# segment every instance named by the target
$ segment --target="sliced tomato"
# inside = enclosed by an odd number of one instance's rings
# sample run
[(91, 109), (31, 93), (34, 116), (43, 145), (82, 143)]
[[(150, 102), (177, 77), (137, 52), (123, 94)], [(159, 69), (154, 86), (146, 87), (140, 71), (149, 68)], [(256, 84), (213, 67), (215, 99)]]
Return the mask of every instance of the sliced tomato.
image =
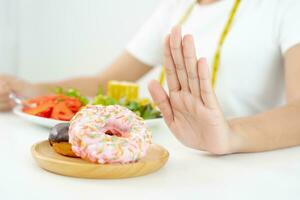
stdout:
[(69, 121), (74, 115), (74, 114), (78, 112), (83, 105), (80, 101), (79, 99), (62, 95), (50, 95), (46, 96), (41, 96), (28, 100), (27, 99), (27, 103), (36, 105), (36, 107), (32, 108), (24, 108), (23, 111), (29, 114), (37, 116), (56, 119), (60, 120)]
[(83, 106), (81, 102), (77, 99), (73, 98), (68, 98), (70, 99), (66, 99), (65, 102), (66, 106), (73, 112), (78, 112), (81, 107)]
[(51, 118), (60, 120), (67, 121), (71, 120), (72, 118), (72, 117), (76, 114), (72, 112), (65, 103), (66, 102), (61, 102), (57, 103), (53, 109), (51, 116)]
[(53, 102), (56, 98), (57, 97), (53, 95), (50, 95), (46, 96), (41, 96), (31, 99), (30, 99), (25, 102), (32, 104), (37, 104), (37, 105), (46, 103), (47, 102)]
[(51, 115), (54, 105), (54, 103), (52, 102), (48, 102), (40, 105), (35, 106), (37, 107), (31, 108), (24, 108), (23, 111), (24, 112), (29, 114), (38, 116), (45, 117), (49, 118)]

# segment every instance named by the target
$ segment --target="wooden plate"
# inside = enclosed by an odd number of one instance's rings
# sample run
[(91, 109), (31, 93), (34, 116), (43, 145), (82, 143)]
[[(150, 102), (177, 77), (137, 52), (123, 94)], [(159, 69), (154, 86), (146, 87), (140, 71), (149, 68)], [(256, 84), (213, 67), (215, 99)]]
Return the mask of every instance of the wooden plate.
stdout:
[(58, 174), (62, 175), (82, 178), (103, 179), (113, 179), (126, 178), (140, 176), (148, 174), (153, 172), (161, 168), (167, 162), (169, 155), (168, 151), (161, 146), (156, 144), (151, 145), (146, 156), (142, 159), (135, 163), (125, 164), (96, 164), (88, 162), (78, 158), (74, 158), (63, 156), (55, 152), (50, 145), (48, 141), (41, 141), (41, 142), (34, 144), (31, 149), (33, 157), (34, 157), (40, 167), (48, 171)]

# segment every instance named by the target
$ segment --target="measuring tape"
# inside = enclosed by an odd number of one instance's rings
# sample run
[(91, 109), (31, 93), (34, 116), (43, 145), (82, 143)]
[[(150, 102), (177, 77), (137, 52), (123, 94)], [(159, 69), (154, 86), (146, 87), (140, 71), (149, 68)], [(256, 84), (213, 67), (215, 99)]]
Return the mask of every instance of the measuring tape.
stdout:
[[(227, 37), (227, 36), (232, 25), (232, 23), (236, 15), (236, 13), (240, 4), (241, 0), (236, 0), (232, 8), (227, 21), (220, 37), (218, 43), (216, 51), (214, 55), (213, 63), (212, 68), (211, 80), (213, 88), (215, 88), (220, 62), (221, 52), (224, 42)], [(196, 5), (197, 5), (198, 1), (194, 1), (187, 9), (182, 16), (177, 24), (181, 26), (185, 23), (191, 14)], [(162, 69), (159, 77), (159, 81), (161, 85), (163, 85), (165, 78), (165, 73), (164, 66), (162, 66)]]

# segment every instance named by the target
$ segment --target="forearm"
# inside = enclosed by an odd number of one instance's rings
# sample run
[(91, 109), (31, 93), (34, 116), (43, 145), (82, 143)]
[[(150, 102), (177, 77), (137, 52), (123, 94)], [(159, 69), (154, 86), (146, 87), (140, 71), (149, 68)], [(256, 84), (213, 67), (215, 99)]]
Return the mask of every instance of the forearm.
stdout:
[(65, 89), (71, 88), (75, 88), (79, 90), (82, 94), (92, 96), (96, 94), (100, 86), (104, 90), (106, 89), (106, 85), (109, 80), (115, 80), (134, 81), (138, 80), (141, 76), (148, 72), (152, 68), (146, 65), (135, 58), (126, 51), (118, 57), (113, 63), (102, 72), (96, 75), (83, 77), (73, 78), (57, 82), (44, 83), (36, 84), (35, 88), (38, 94), (47, 94), (53, 87), (59, 86)]
[(282, 107), (276, 108), (271, 110), (254, 116), (234, 119), (229, 121), (231, 127), (235, 138), (233, 148), (233, 152), (254, 152), (265, 151), (282, 148), (294, 146), (300, 144), (300, 100), (297, 100)]
[(38, 83), (33, 86), (36, 95), (44, 95), (48, 94), (56, 87), (61, 87), (64, 89), (75, 88), (79, 90), (83, 95), (88, 95), (88, 96), (96, 94), (99, 86), (101, 85), (101, 79), (96, 76), (88, 76), (84, 77), (81, 77), (73, 78), (55, 82)]

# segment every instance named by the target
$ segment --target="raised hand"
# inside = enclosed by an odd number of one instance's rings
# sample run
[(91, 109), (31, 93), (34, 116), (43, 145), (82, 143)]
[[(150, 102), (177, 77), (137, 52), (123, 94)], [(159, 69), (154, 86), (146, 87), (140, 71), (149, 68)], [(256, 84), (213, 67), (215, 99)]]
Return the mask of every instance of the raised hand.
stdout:
[(160, 109), (166, 123), (174, 135), (185, 145), (192, 148), (207, 151), (216, 154), (226, 154), (234, 152), (234, 149), (238, 142), (228, 123), (224, 117), (217, 100), (212, 87), (208, 70), (207, 61), (203, 58), (197, 60), (193, 38), (191, 35), (187, 35), (182, 38), (180, 27), (174, 27), (170, 35), (166, 37), (164, 48), (164, 66), (165, 66), (167, 82), (169, 90), (169, 94), (161, 87), (157, 81), (150, 82), (149, 89), (153, 99)]

